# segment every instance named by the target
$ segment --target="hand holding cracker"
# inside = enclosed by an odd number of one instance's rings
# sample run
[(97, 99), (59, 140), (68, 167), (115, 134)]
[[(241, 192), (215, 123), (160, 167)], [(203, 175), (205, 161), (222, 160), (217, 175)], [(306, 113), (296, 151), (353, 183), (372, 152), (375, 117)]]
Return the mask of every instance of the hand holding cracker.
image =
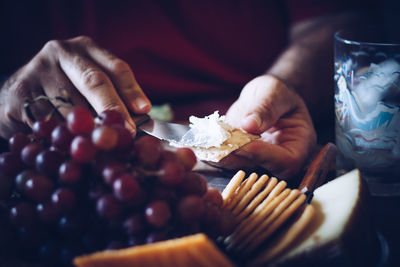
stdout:
[(253, 141), (245, 145), (224, 159), (219, 163), (221, 167), (251, 168), (255, 164), (266, 169), (278, 177), (283, 178), (289, 178), (298, 172), (311, 152), (316, 143), (316, 135), (311, 118), (304, 102), (300, 96), (276, 78), (268, 75), (264, 75), (256, 78), (251, 81), (244, 87), (238, 100), (231, 106), (226, 115), (228, 123), (238, 128), (242, 128), (248, 132), (254, 134), (260, 134), (261, 138)]

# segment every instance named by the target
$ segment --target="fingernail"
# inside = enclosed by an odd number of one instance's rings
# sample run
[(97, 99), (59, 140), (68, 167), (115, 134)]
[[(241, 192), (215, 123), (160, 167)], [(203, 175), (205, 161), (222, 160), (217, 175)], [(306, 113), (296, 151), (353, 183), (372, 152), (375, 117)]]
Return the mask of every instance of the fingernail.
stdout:
[(134, 100), (134, 103), (139, 110), (143, 111), (147, 111), (148, 108), (149, 110), (150, 105), (148, 101), (142, 98), (138, 98)]
[(244, 119), (243, 125), (247, 126), (245, 127), (248, 128), (253, 127), (254, 123), (255, 123), (257, 128), (260, 128), (261, 126), (262, 121), (260, 117), (256, 114), (252, 113), (254, 114), (251, 114)]

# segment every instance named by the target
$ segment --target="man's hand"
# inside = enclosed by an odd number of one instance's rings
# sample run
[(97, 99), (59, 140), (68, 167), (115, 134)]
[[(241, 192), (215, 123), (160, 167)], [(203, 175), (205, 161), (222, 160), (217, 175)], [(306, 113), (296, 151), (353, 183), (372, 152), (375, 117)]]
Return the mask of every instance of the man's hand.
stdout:
[(249, 132), (249, 133), (260, 134), (261, 138), (250, 143), (237, 150), (232, 156), (228, 156), (222, 163), (229, 167), (243, 168), (248, 167), (253, 163), (266, 169), (279, 178), (289, 178), (298, 172), (314, 147), (316, 143), (316, 135), (311, 118), (304, 102), (300, 96), (280, 81), (274, 77), (269, 75), (264, 75), (256, 78), (249, 82), (243, 89), (239, 98), (230, 108), (227, 113), (227, 119), (229, 123), (236, 127), (240, 127)]
[[(0, 92), (0, 135), (6, 138), (17, 131), (26, 131), (33, 123), (24, 110), (23, 106), (26, 101), (32, 100), (40, 96), (45, 95), (53, 99), (66, 93), (75, 105), (91, 106), (98, 113), (108, 109), (116, 109), (126, 116), (126, 126), (135, 134), (135, 125), (129, 114), (128, 110), (134, 113), (147, 113), (151, 108), (151, 104), (136, 81), (134, 76), (128, 64), (105, 50), (100, 48), (88, 37), (78, 37), (64, 41), (49, 41), (37, 55), (5, 82)], [(50, 101), (40, 100), (30, 106), (34, 119), (41, 119), (50, 113), (58, 103), (54, 100)], [(58, 109), (58, 116), (65, 116), (71, 108), (65, 105)]]

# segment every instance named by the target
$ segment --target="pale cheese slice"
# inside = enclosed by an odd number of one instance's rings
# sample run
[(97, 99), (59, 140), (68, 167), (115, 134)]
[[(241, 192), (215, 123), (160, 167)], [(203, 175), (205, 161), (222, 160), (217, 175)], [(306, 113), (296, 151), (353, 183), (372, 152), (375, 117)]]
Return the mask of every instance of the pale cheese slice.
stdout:
[(377, 235), (372, 222), (369, 210), (369, 192), (360, 174), (359, 170), (354, 170), (316, 189), (314, 193), (314, 197), (311, 203), (315, 210), (314, 218), (285, 254), (274, 261), (270, 266), (304, 266), (308, 265), (317, 266), (372, 266), (376, 264), (378, 252), (378, 243)]

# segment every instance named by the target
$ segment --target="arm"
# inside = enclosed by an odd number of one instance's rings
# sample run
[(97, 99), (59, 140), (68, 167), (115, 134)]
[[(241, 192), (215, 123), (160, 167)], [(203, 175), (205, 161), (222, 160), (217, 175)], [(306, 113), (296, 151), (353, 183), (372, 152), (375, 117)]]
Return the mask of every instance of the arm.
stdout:
[(322, 120), (326, 120), (326, 116), (333, 116), (333, 40), (334, 33), (338, 30), (350, 26), (357, 21), (354, 14), (337, 14), (315, 18), (298, 23), (292, 26), (290, 32), (290, 45), (279, 57), (267, 73), (273, 75), (298, 92), (298, 93), (304, 100), (316, 124)]

